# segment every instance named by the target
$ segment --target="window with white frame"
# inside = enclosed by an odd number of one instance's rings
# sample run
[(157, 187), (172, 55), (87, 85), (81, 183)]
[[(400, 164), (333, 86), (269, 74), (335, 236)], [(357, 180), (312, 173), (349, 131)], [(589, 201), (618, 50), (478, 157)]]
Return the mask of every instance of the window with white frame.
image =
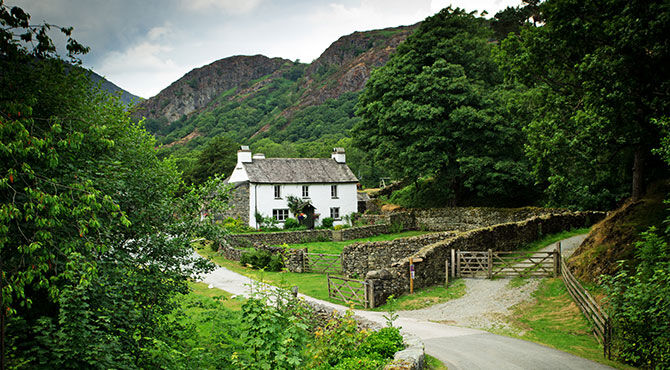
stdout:
[(309, 198), (309, 186), (307, 185), (303, 185), (302, 188), (302, 197), (305, 198)]
[(330, 217), (335, 220), (341, 219), (340, 218), (340, 208), (338, 207), (331, 207), (330, 210)]
[(274, 185), (274, 198), (276, 199), (280, 199), (281, 197), (281, 186), (279, 185)]
[(286, 220), (288, 218), (289, 214), (289, 210), (287, 209), (273, 209), (273, 218), (277, 221), (282, 222)]
[(338, 198), (338, 192), (337, 185), (331, 185), (331, 198)]

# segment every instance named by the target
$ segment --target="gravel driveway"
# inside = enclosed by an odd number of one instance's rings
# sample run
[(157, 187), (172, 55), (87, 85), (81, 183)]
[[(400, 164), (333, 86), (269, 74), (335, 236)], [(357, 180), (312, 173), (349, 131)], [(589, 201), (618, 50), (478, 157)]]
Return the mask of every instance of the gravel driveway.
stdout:
[[(510, 314), (514, 306), (530, 299), (532, 294), (539, 285), (541, 279), (528, 279), (519, 286), (511, 286), (509, 277), (494, 280), (484, 279), (465, 279), (466, 293), (463, 297), (422, 309), (410, 311), (399, 311), (400, 316), (432, 321), (450, 325), (488, 330), (494, 328), (509, 328), (504, 318)], [(587, 235), (579, 235), (561, 241), (562, 253), (565, 257), (571, 255)], [(555, 242), (539, 251), (552, 251), (558, 246)]]

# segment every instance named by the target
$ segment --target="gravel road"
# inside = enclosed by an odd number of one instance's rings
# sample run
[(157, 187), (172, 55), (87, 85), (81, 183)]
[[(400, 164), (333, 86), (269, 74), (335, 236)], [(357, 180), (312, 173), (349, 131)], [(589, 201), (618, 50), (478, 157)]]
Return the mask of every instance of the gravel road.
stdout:
[[(511, 279), (465, 279), (466, 293), (463, 297), (422, 309), (410, 311), (399, 311), (400, 316), (437, 322), (450, 325), (488, 330), (494, 328), (508, 328), (505, 317), (511, 314), (511, 309), (516, 305), (530, 299), (532, 294), (538, 287), (540, 279), (527, 279), (525, 283), (519, 286), (514, 286), (510, 284)], [(579, 235), (561, 241), (562, 253), (565, 257), (571, 255), (587, 235)], [(557, 246), (557, 242), (540, 250), (542, 251), (553, 251)]]

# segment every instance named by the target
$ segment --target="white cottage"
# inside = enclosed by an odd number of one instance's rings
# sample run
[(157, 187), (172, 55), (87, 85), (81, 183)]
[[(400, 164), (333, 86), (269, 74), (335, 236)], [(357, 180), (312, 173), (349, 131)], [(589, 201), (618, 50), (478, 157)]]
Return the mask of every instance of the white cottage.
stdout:
[(317, 226), (325, 217), (333, 217), (335, 225), (344, 223), (343, 217), (357, 211), (357, 179), (346, 163), (344, 148), (334, 148), (330, 158), (267, 158), (259, 153), (253, 155), (247, 146), (242, 146), (238, 153), (238, 159), (235, 169), (226, 181), (234, 187), (232, 198), (233, 209), (225, 215), (242, 219), (253, 227), (257, 227), (255, 217), (256, 212), (266, 217), (271, 216), (281, 224), (289, 217), (295, 217), (288, 208), (286, 197), (292, 195), (310, 201), (319, 217), (316, 221)]

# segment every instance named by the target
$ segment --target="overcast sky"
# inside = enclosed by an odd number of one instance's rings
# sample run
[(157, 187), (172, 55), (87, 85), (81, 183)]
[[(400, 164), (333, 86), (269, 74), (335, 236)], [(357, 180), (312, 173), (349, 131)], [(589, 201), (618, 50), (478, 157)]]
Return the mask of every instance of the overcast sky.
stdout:
[(18, 5), (30, 14), (32, 23), (47, 22), (61, 26), (74, 26), (74, 38), (91, 48), (91, 52), (82, 58), (83, 64), (131, 93), (146, 98), (153, 96), (192, 69), (229, 56), (262, 54), (268, 56), (310, 62), (319, 56), (329, 45), (340, 37), (353, 32), (413, 24), (451, 4), (469, 10), (487, 11), (490, 16), (509, 5), (520, 5), (520, 0), (270, 0), (5, 0), (7, 6)]

